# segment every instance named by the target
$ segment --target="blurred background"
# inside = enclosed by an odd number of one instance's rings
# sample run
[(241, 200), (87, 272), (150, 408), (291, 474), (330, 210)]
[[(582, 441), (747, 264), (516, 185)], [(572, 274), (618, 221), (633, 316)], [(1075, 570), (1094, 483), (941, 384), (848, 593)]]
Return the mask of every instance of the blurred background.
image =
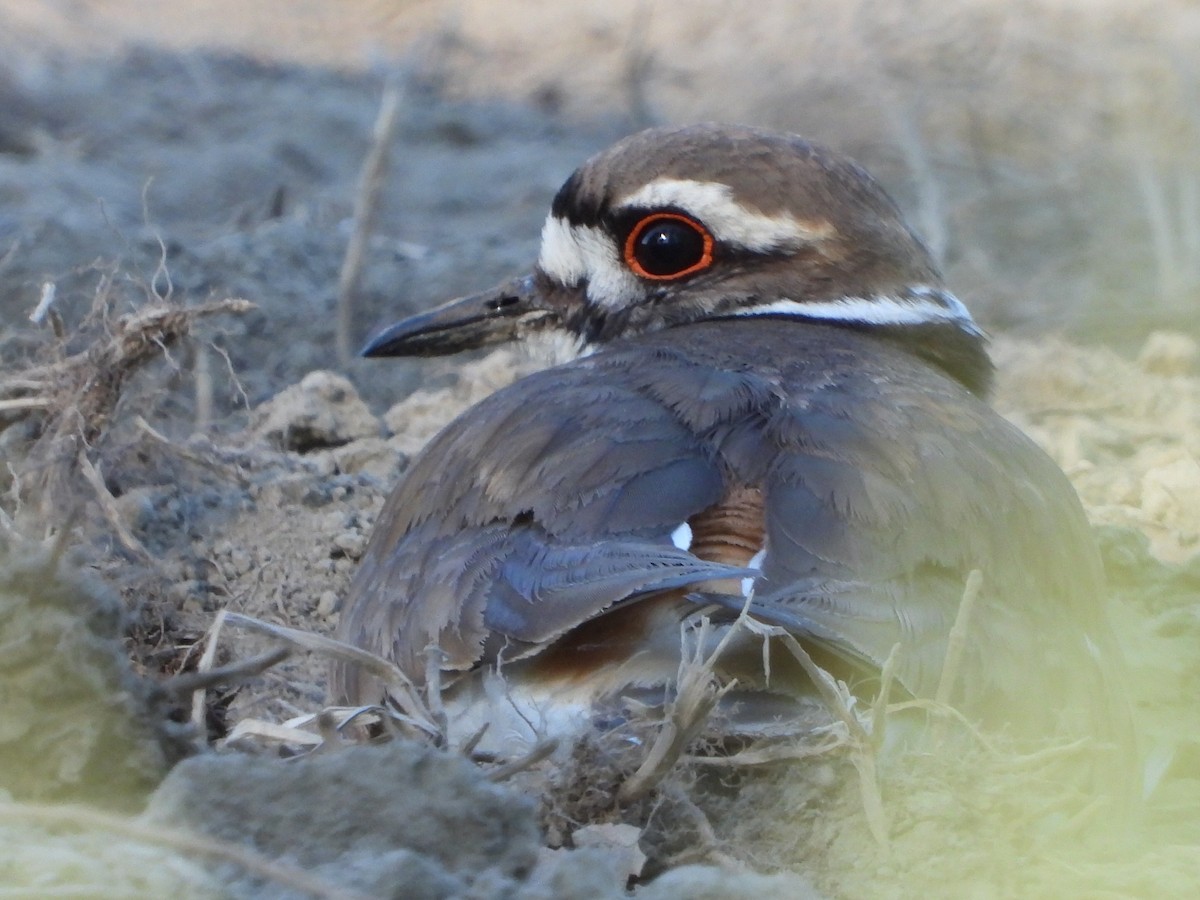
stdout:
[[(137, 0), (0, 0), (0, 322), (15, 322), (35, 305), (44, 281), (83, 298), (116, 260), (131, 286), (198, 299), (231, 292), (261, 304), (229, 349), (247, 373), (251, 401), (329, 360), (338, 270), (350, 230), (354, 193), (386, 78), (402, 81), (404, 98), (355, 318), (356, 337), (418, 306), (481, 286), (529, 264), (549, 198), (575, 165), (617, 136), (647, 125), (713, 118), (787, 128), (855, 156), (885, 183), (944, 266), (951, 285), (989, 328), (1025, 334), (1062, 334), (1134, 350), (1152, 329), (1200, 330), (1200, 5), (1183, 0), (1131, 3), (1114, 0), (844, 0), (763, 0), (734, 14), (718, 0), (669, 5), (642, 0), (410, 0), (195, 0), (166, 4)], [(400, 364), (388, 377), (388, 393), (413, 385), (412, 370)]]
[[(100, 737), (133, 733), (110, 698), (137, 699), (117, 661), (156, 678), (260, 652), (248, 639), (222, 638), (221, 656), (199, 656), (219, 609), (328, 634), (384, 496), (424, 440), (456, 413), (530, 365), (504, 350), (480, 360), (362, 361), (342, 351), (357, 344), (382, 323), (529, 268), (552, 195), (578, 164), (622, 135), (649, 125), (715, 119), (786, 128), (856, 157), (885, 184), (942, 264), (950, 285), (994, 336), (998, 408), (1049, 452), (1081, 493), (1106, 564), (1138, 722), (1148, 813), (1143, 828), (1112, 840), (1121, 817), (1069, 788), (1074, 756), (937, 755), (886, 773), (897, 853), (885, 858), (864, 826), (854, 778), (836, 783), (817, 761), (781, 828), (744, 858), (770, 861), (775, 850), (842, 896), (1194, 896), (1200, 879), (1200, 743), (1196, 731), (1200, 670), (1200, 10), (1198, 0), (757, 0), (752, 4), (626, 0), (0, 0), (0, 608), (0, 654), (0, 795), (39, 800), (121, 792), (141, 803), (166, 766)], [(293, 657), (242, 688), (214, 691), (187, 713), (203, 743), (254, 717), (277, 723), (324, 703), (325, 659)], [(89, 630), (104, 604), (72, 584), (24, 574), (36, 555), (9, 539), (14, 519), (31, 535), (61, 534), (120, 597), (100, 642), (108, 680), (71, 644), (55, 610), (73, 597)], [(15, 834), (1, 822), (0, 882), (47, 886), (47, 872), (67, 871), (46, 828)], [(138, 855), (99, 830), (83, 856), (114, 855), (132, 878), (166, 872), (159, 849)], [(120, 892), (111, 865), (75, 895), (176, 896), (178, 888)], [(49, 582), (52, 589), (28, 602), (32, 618), (3, 616), (26, 602), (6, 585)], [(204, 303), (241, 297), (253, 310), (198, 318)], [(290, 859), (298, 813), (280, 813)], [(27, 860), (28, 882), (3, 867), (9, 857)], [(94, 692), (66, 709), (67, 684)]]

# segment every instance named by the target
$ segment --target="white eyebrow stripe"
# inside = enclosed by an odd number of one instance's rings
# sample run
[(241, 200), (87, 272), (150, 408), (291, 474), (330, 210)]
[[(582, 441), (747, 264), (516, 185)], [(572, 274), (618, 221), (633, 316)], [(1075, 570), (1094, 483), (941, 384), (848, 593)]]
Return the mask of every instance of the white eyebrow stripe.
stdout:
[(919, 285), (898, 296), (845, 297), (824, 301), (801, 301), (782, 299), (732, 311), (734, 316), (790, 315), (810, 319), (851, 322), (872, 325), (910, 325), (934, 323), (953, 323), (976, 335), (983, 334), (962, 302), (949, 291)]
[(756, 252), (764, 252), (816, 243), (833, 235), (833, 227), (827, 222), (804, 222), (787, 213), (768, 215), (737, 202), (730, 187), (723, 183), (661, 178), (649, 183), (614, 203), (614, 209), (672, 207), (685, 211), (706, 226), (718, 241)]
[[(764, 546), (756, 552), (746, 564), (746, 568), (761, 570), (766, 554), (766, 547)], [(756, 576), (742, 578), (741, 585), (742, 596), (748, 598), (752, 596), (754, 588), (754, 584)]]

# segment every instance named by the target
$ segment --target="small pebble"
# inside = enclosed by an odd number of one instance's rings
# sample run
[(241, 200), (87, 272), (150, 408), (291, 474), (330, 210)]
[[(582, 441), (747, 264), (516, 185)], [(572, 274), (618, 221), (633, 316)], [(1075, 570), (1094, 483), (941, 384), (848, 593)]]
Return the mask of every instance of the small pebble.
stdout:
[(338, 595), (333, 591), (325, 591), (320, 594), (318, 600), (316, 610), (317, 615), (325, 619), (332, 615), (338, 603)]
[(340, 550), (349, 558), (356, 559), (360, 557), (364, 548), (366, 540), (362, 534), (357, 532), (347, 531), (339, 534), (334, 537), (333, 542), (334, 546)]

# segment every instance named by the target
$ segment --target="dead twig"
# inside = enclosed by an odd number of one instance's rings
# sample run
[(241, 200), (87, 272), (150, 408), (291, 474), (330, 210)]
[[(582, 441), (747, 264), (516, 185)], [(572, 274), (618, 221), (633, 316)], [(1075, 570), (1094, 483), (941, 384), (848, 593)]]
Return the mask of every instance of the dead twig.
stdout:
[[(954, 623), (947, 637), (946, 654), (934, 699), (935, 704), (939, 707), (950, 707), (950, 700), (958, 681), (972, 616), (982, 588), (983, 581), (982, 572), (974, 568), (968, 575)], [(944, 739), (945, 717), (938, 717), (933, 724), (933, 739), (936, 746)]]
[(38, 304), (28, 317), (30, 322), (40, 325), (45, 319), (56, 298), (56, 284), (53, 282), (43, 282), (40, 298)]
[(486, 722), (481, 726), (460, 746), (459, 751), (465, 757), (471, 758), (476, 748), (491, 726), (491, 722)]
[[(98, 497), (104, 515), (114, 527), (122, 544), (141, 557), (145, 551), (120, 522), (111, 503), (93, 462), (97, 448), (103, 440), (129, 377), (151, 360), (161, 357), (170, 347), (188, 334), (198, 319), (216, 315), (245, 313), (254, 307), (249, 301), (231, 298), (191, 307), (155, 302), (113, 321), (108, 318), (110, 297), (102, 285), (93, 305), (92, 321), (99, 333), (84, 350), (0, 379), (0, 410), (20, 419), (36, 416), (38, 438), (25, 456), (26, 462), (19, 475), (35, 472), (37, 477), (25, 487), (37, 497), (48, 520), (55, 523), (79, 491), (79, 477), (89, 482)], [(48, 290), (38, 308), (45, 314), (52, 296)]]
[(354, 204), (353, 229), (339, 275), (337, 309), (336, 346), (339, 358), (344, 365), (352, 356), (351, 338), (354, 319), (354, 306), (366, 260), (368, 243), (373, 230), (386, 175), (390, 148), (394, 138), (404, 89), (398, 76), (392, 76), (385, 85), (379, 111), (374, 126), (371, 144), (361, 173)]
[(0, 399), (0, 412), (10, 411), (31, 410), (43, 410), (53, 408), (53, 400), (43, 397), (21, 397), (23, 398)]
[(300, 649), (321, 653), (329, 657), (358, 666), (381, 681), (400, 709), (404, 722), (436, 740), (444, 740), (444, 734), (439, 728), (434, 717), (421, 699), (419, 691), (402, 670), (386, 659), (346, 643), (317, 634), (270, 623), (238, 613), (225, 612), (225, 621), (230, 624), (251, 629), (289, 643)]
[(215, 459), (209, 454), (198, 453), (187, 446), (177, 443), (156, 430), (141, 415), (134, 418), (134, 424), (141, 432), (160, 446), (179, 458), (189, 463), (235, 481), (242, 487), (247, 487), (252, 483), (236, 465)]
[(870, 719), (871, 723), (871, 736), (876, 750), (880, 749), (884, 742), (888, 712), (888, 702), (895, 679), (895, 671), (898, 665), (901, 648), (901, 643), (896, 643), (892, 648), (881, 670), (880, 677), (880, 688), (872, 703)]
[(802, 745), (793, 741), (769, 742), (763, 745), (752, 745), (747, 749), (731, 755), (718, 755), (710, 756), (688, 755), (681, 758), (689, 764), (703, 766), (737, 768), (770, 764), (787, 761), (794, 761), (826, 755), (846, 747), (849, 743), (845, 737), (837, 734), (828, 734), (821, 743), (810, 745)]
[[(292, 653), (291, 647), (283, 646), (242, 661), (219, 667), (213, 667), (206, 670), (186, 673), (171, 677), (159, 685), (161, 690), (181, 697), (196, 694), (216, 685), (237, 683), (260, 674), (287, 659)], [(200, 694), (202, 707), (204, 697)]]
[[(635, 800), (651, 791), (675, 765), (722, 696), (735, 686), (736, 679), (719, 686), (714, 671), (716, 663), (748, 617), (745, 608), (742, 615), (730, 626), (710, 654), (704, 655), (712, 631), (711, 620), (706, 616), (700, 617), (698, 626), (686, 620), (681, 627), (681, 642), (684, 648), (678, 671), (675, 693), (667, 708), (664, 722), (642, 764), (621, 786), (618, 796), (623, 803)], [(689, 631), (694, 630), (692, 647), (688, 648)]]
[(558, 741), (554, 739), (542, 741), (535, 745), (526, 755), (502, 765), (487, 773), (487, 778), (493, 782), (503, 781), (522, 771), (526, 770), (552, 755), (558, 749)]
[(206, 347), (221, 356), (224, 362), (227, 376), (236, 393), (237, 398), (244, 409), (249, 409), (251, 405), (249, 397), (234, 368), (233, 363), (227, 350), (215, 343), (209, 342)]
[(102, 475), (88, 457), (85, 449), (80, 449), (78, 456), (78, 467), (85, 480), (92, 487), (96, 502), (123, 546), (145, 563), (153, 563), (151, 555), (142, 543), (128, 528), (116, 506), (116, 501), (105, 484)]
[(106, 425), (114, 409), (125, 380), (135, 370), (187, 335), (197, 319), (224, 314), (244, 314), (255, 307), (245, 299), (231, 298), (191, 307), (168, 305), (147, 306), (119, 321), (109, 341), (99, 341), (82, 353), (63, 361), (63, 369), (83, 371), (75, 372), (78, 386), (76, 404), (84, 424), (84, 439), (91, 444)]
[(884, 852), (889, 852), (888, 826), (878, 782), (875, 743), (853, 711), (854, 700), (845, 685), (838, 682), (815, 662), (794, 636), (780, 628), (771, 628), (772, 636), (779, 638), (812, 681), (822, 699), (828, 707), (843, 723), (849, 736), (850, 759), (859, 777), (860, 791), (868, 827), (877, 843)]
[(229, 747), (234, 746), (244, 738), (260, 738), (274, 741), (284, 744), (297, 744), (302, 746), (315, 748), (325, 744), (325, 738), (321, 735), (293, 725), (276, 723), (256, 718), (240, 719), (224, 738), (219, 742), (219, 746)]

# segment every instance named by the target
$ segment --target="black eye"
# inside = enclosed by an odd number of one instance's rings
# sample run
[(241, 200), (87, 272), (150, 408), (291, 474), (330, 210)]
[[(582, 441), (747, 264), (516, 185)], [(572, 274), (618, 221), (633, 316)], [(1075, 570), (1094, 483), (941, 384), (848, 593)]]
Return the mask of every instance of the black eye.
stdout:
[(674, 279), (700, 271), (712, 265), (713, 237), (701, 224), (690, 218), (676, 213), (654, 213), (640, 220), (631, 231), (625, 243), (624, 256), (626, 264), (640, 277), (656, 280)]

